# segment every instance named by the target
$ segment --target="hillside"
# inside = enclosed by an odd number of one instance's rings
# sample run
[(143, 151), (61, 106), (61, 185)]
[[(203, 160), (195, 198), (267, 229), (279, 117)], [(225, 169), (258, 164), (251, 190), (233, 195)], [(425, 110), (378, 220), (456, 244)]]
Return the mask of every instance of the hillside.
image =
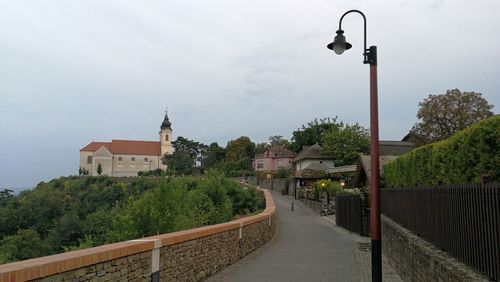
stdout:
[(237, 216), (242, 216), (264, 208), (264, 201), (260, 192), (253, 188), (243, 189), (237, 184), (216, 173), (209, 173), (204, 178), (186, 177), (156, 178), (146, 177), (135, 178), (129, 183), (106, 177), (62, 177), (46, 183), (40, 183), (33, 190), (22, 192), (17, 197), (5, 191), (0, 196), (0, 263), (4, 263), (21, 260), (147, 236), (165, 233), (228, 221)]

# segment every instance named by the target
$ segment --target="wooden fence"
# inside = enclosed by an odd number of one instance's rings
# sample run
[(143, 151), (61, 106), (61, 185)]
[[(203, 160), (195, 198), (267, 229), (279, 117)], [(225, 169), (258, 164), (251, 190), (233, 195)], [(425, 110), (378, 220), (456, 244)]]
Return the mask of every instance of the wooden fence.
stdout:
[(360, 196), (352, 195), (337, 195), (336, 198), (336, 223), (337, 225), (356, 233), (361, 234), (363, 233), (363, 229), (362, 208), (362, 201)]
[(500, 183), (495, 183), (485, 184), (456, 185), (433, 187), (405, 188), (396, 189), (388, 188), (381, 190), (381, 209), (382, 213), (428, 241), (444, 250), (453, 256), (486, 274), (493, 280), (498, 281), (500, 270)]

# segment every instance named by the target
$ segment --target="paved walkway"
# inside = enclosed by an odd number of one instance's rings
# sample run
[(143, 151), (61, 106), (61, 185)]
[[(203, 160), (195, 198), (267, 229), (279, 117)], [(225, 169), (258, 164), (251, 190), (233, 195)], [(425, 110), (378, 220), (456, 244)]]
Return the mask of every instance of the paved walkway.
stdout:
[[(278, 215), (276, 235), (270, 242), (245, 258), (221, 271), (206, 281), (326, 281), (369, 281), (369, 266), (364, 265), (370, 252), (359, 248), (360, 241), (353, 238), (351, 233), (335, 226), (330, 218), (322, 217), (314, 213), (300, 202), (288, 196), (283, 196), (273, 193), (273, 197), (277, 208)], [(291, 212), (291, 202), (295, 202), (295, 211)], [(366, 277), (366, 270), (368, 270), (368, 277)]]

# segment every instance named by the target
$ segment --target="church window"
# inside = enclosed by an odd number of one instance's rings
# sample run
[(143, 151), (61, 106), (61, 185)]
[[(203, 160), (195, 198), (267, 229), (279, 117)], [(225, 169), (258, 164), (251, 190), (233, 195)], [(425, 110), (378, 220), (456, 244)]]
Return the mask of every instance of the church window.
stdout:
[(169, 141), (169, 136), (167, 133), (165, 136), (165, 141)]
[(148, 158), (146, 156), (144, 159), (144, 162), (148, 162)]
[(87, 159), (87, 164), (92, 164), (92, 156), (88, 156)]
[(134, 162), (135, 162), (135, 157), (131, 157), (131, 161)]
[(118, 157), (118, 161), (120, 162), (124, 159), (122, 157)]

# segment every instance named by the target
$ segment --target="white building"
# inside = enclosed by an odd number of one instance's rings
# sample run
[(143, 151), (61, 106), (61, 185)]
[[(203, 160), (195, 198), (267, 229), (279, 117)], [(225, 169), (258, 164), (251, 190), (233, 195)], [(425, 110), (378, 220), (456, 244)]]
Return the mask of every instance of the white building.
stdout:
[(159, 135), (159, 141), (112, 140), (111, 142), (91, 142), (80, 150), (80, 168), (88, 171), (90, 175), (98, 175), (97, 170), (100, 163), (102, 170), (102, 175), (115, 176), (137, 176), (138, 171), (144, 171), (153, 170), (158, 168), (165, 169), (166, 167), (162, 164), (161, 159), (164, 154), (173, 154), (173, 148), (171, 143), (172, 137), (172, 128), (167, 113), (161, 125)]

